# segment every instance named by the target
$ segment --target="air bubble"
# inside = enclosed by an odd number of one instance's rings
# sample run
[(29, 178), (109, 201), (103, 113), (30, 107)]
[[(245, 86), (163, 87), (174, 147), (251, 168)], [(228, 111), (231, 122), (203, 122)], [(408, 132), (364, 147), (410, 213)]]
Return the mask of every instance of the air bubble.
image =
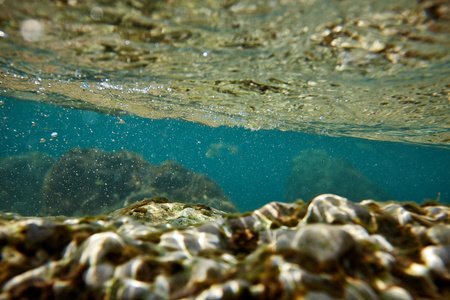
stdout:
[(37, 20), (31, 19), (30, 19), (23, 21), (20, 28), (20, 32), (24, 40), (28, 42), (35, 42), (39, 41), (43, 38), (44, 32), (44, 27), (42, 23)]
[(103, 12), (102, 8), (101, 8), (97, 6), (97, 7), (92, 8), (91, 12), (90, 13), (91, 18), (95, 20), (99, 20), (103, 18)]

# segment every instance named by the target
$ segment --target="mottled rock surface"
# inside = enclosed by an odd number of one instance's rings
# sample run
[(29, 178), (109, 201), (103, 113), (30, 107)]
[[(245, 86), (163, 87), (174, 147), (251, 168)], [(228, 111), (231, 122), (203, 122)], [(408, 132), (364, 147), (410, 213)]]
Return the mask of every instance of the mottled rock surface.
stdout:
[[(450, 207), (431, 204), (421, 206), (413, 203), (383, 203), (369, 200), (353, 204), (344, 198), (329, 194), (316, 197), (309, 205), (301, 202), (291, 204), (272, 202), (251, 213), (240, 215), (229, 215), (202, 205), (188, 205), (168, 202), (165, 198), (149, 199), (102, 216), (78, 218), (25, 218), (18, 215), (3, 213), (0, 217), (0, 277), (1, 299), (100, 299), (372, 299), (449, 299), (450, 293), (448, 227), (450, 223)], [(399, 213), (410, 217), (399, 217)]]
[(190, 204), (205, 204), (229, 212), (238, 211), (232, 201), (215, 181), (203, 174), (196, 173), (173, 161), (167, 161), (158, 166), (148, 162), (140, 155), (130, 151), (108, 152), (94, 148), (73, 148), (61, 156), (52, 166), (46, 176), (42, 188), (44, 203), (42, 210), (43, 215), (58, 215), (77, 216), (87, 214), (97, 214), (139, 201), (145, 198), (166, 197), (173, 201)]
[(140, 191), (142, 186), (150, 185), (150, 179), (155, 172), (155, 166), (144, 160), (142, 156), (129, 151), (108, 152), (94, 148), (73, 148), (61, 156), (50, 169), (43, 184), (44, 206), (44, 213), (52, 215), (70, 215), (97, 214), (102, 212), (106, 207), (117, 204), (131, 194)]

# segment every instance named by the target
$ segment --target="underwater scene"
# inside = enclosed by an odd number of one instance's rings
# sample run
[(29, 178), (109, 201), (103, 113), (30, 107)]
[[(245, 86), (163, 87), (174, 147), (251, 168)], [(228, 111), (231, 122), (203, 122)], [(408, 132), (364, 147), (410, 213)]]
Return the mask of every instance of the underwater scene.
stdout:
[[(143, 199), (163, 196), (175, 201), (193, 204), (201, 203), (229, 212), (248, 212), (272, 201), (293, 202), (297, 200), (309, 201), (318, 195), (326, 193), (337, 194), (357, 202), (367, 199), (382, 201), (392, 200), (411, 201), (421, 204), (430, 199), (450, 204), (450, 157), (448, 149), (435, 147), (376, 141), (345, 137), (332, 137), (294, 132), (271, 130), (254, 131), (235, 127), (210, 127), (185, 121), (168, 119), (154, 120), (133, 116), (112, 116), (89, 111), (64, 108), (3, 97), (0, 109), (2, 113), (1, 186), (2, 191), (0, 209), (27, 215), (79, 215), (106, 212), (118, 205), (123, 206)], [(198, 184), (196, 190), (192, 189), (195, 180)], [(202, 180), (190, 177), (202, 176)]]
[(450, 299), (450, 4), (442, 0), (393, 1), (317, 0), (122, 0), (118, 1), (56, 0), (0, 1), (0, 299), (414, 299)]

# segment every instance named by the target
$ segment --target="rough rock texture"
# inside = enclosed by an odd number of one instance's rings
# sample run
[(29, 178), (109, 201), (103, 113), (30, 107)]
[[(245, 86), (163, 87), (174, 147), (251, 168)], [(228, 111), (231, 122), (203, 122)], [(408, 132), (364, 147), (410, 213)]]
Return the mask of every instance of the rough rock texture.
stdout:
[(54, 162), (56, 160), (49, 155), (37, 151), (6, 157), (0, 159), (0, 209), (18, 212), (23, 215), (34, 215), (40, 208), (43, 199), (41, 190), (44, 179), (47, 172)]
[(173, 161), (166, 161), (157, 167), (155, 176), (151, 181), (151, 193), (160, 196), (166, 197), (173, 201), (177, 202), (194, 204), (198, 203), (208, 205), (227, 212), (237, 212), (237, 209), (227, 195), (223, 191), (217, 182), (203, 174), (199, 174), (187, 169), (182, 165)]
[(45, 179), (43, 187), (44, 203), (44, 213), (54, 215), (69, 215), (98, 214), (107, 207), (118, 203), (134, 192), (140, 191), (143, 185), (149, 185), (150, 178), (156, 167), (144, 160), (142, 156), (129, 151), (107, 152), (93, 148), (86, 149), (80, 148), (73, 148), (61, 156), (50, 169)]
[(129, 151), (109, 152), (93, 148), (86, 149), (74, 148), (62, 155), (49, 170), (43, 185), (44, 204), (43, 213), (47, 215), (71, 215), (98, 214), (103, 212), (139, 201), (145, 198), (160, 197), (166, 197), (173, 201), (192, 204), (204, 204), (230, 212), (238, 211), (230, 199), (215, 181), (204, 175), (196, 173), (173, 161), (167, 161), (158, 166), (149, 163), (140, 155)]
[(316, 195), (324, 193), (329, 193), (341, 195), (353, 201), (360, 201), (366, 199), (373, 199), (379, 201), (388, 200), (389, 196), (378, 186), (363, 174), (347, 160), (330, 156), (325, 150), (307, 150), (302, 152), (292, 160), (291, 169), (286, 190), (286, 201), (291, 202), (297, 199), (302, 199), (306, 201), (313, 199)]
[(341, 197), (327, 194), (316, 197), (309, 205), (300, 202), (291, 204), (273, 202), (251, 213), (242, 215), (228, 215), (205, 206), (192, 206), (168, 202), (162, 198), (143, 201), (105, 216), (64, 219), (23, 218), (17, 215), (3, 214), (0, 218), (0, 279), (1, 299), (100, 299), (367, 299), (448, 299), (450, 295), (449, 259), (450, 255), (449, 235), (450, 208), (433, 204), (420, 206), (414, 203), (383, 203), (367, 200), (358, 204)]

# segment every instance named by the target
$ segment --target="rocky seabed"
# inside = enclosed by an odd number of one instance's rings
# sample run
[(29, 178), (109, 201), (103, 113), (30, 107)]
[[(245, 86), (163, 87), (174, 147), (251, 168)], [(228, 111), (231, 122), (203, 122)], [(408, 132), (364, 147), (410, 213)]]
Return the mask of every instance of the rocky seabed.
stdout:
[(1, 249), (0, 276), (1, 299), (282, 299), (450, 299), (450, 208), (438, 203), (423, 205), (412, 203), (363, 201), (358, 204), (336, 195), (325, 194), (317, 197), (308, 204), (302, 202), (292, 203), (272, 202), (251, 213), (236, 215), (229, 215), (204, 205), (187, 205), (159, 199), (145, 200), (105, 215), (79, 218), (54, 217), (50, 218), (27, 218), (4, 212), (0, 218), (0, 245)]

